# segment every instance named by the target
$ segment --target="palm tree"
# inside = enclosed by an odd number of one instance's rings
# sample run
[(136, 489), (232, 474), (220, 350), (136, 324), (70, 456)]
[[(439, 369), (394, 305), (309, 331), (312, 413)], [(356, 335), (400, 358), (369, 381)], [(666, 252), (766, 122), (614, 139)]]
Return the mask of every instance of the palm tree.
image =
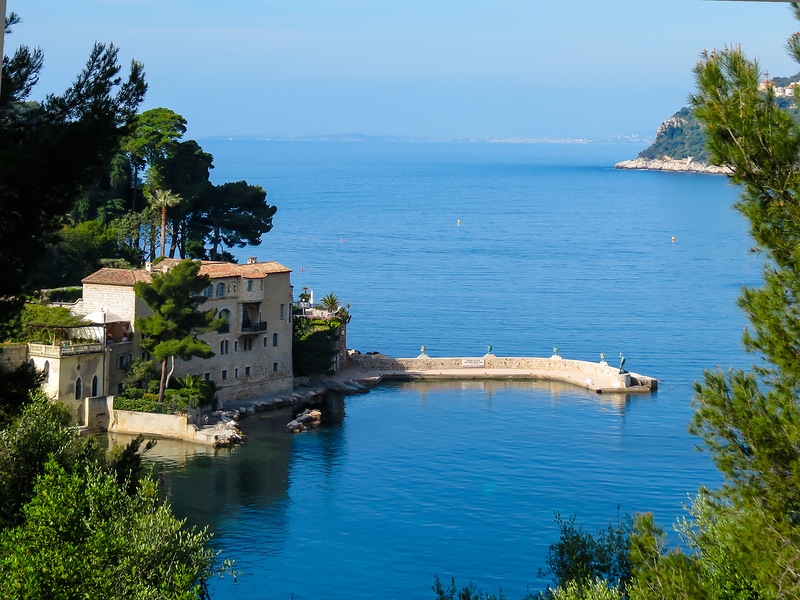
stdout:
[(149, 193), (149, 204), (155, 208), (160, 209), (161, 213), (161, 229), (160, 256), (164, 257), (165, 253), (166, 217), (167, 212), (167, 208), (178, 205), (183, 200), (180, 196), (169, 190), (163, 190), (157, 189)]
[(339, 304), (340, 300), (334, 293), (329, 293), (320, 300), (320, 306), (325, 310), (331, 313), (336, 313), (339, 308)]

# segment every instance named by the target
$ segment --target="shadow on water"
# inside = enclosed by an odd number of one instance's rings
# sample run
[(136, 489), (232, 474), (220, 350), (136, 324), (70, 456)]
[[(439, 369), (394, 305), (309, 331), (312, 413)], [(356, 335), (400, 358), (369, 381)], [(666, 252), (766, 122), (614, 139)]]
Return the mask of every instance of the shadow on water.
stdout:
[[(323, 418), (321, 428), (304, 433), (306, 440), (316, 440), (313, 444), (301, 441), (303, 454), (311, 455), (322, 464), (333, 465), (342, 443), (341, 427), (345, 414), (344, 396), (331, 396), (325, 400), (257, 414), (241, 421), (240, 427), (245, 437), (245, 443), (231, 448), (218, 448), (163, 438), (158, 439), (155, 447), (144, 455), (160, 482), (160, 489), (179, 517), (188, 519), (189, 524), (217, 531), (227, 522), (239, 520), (242, 511), (269, 509), (279, 515), (288, 496), (291, 464), (299, 438), (285, 431), (286, 424), (307, 407), (322, 408)], [(120, 434), (103, 434), (97, 437), (106, 448), (129, 443), (135, 436)]]

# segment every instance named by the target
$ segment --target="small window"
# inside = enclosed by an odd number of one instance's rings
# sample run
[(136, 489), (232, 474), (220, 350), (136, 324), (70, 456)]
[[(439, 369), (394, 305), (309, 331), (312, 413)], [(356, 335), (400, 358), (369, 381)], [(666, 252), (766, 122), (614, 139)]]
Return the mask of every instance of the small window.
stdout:
[(248, 365), (246, 368), (245, 366), (245, 371), (244, 373), (245, 377), (249, 377), (251, 372), (251, 369)]
[(277, 347), (278, 345), (278, 333), (276, 332), (277, 333), (273, 333), (272, 339), (272, 343), (273, 347)]
[(225, 284), (223, 283), (218, 283), (216, 287), (216, 297), (223, 297), (225, 294)]
[(228, 354), (229, 352), (229, 341), (227, 340), (221, 340), (220, 343), (220, 353), (221, 355)]
[(253, 290), (253, 282), (252, 280), (248, 280), (247, 283), (247, 290), (248, 292), (252, 292)]
[(210, 285), (204, 289), (203, 294), (205, 298), (211, 298), (213, 294), (213, 287), (214, 286)]
[(239, 349), (239, 344), (237, 339), (235, 342), (234, 340), (234, 350), (236, 353)]
[(263, 339), (263, 346), (266, 347), (268, 346), (268, 339), (266, 335)]
[(222, 370), (221, 374), (221, 378), (222, 380), (226, 380), (227, 379), (228, 371), (226, 370)]
[(285, 304), (280, 304), (280, 320), (284, 320), (285, 306)]
[(252, 344), (253, 340), (252, 337), (245, 337), (243, 340), (243, 350), (246, 351), (251, 351), (252, 349)]
[(125, 369), (126, 365), (126, 356), (121, 354), (118, 358), (118, 367), (121, 369)]
[(239, 376), (239, 369), (237, 368), (235, 368), (234, 373), (234, 378), (238, 378)]
[(230, 319), (231, 313), (229, 309), (224, 309), (219, 312), (219, 318), (225, 320), (226, 324), (217, 332), (219, 333), (228, 333), (230, 330)]
[(278, 370), (278, 363), (276, 362), (274, 362), (272, 366), (272, 370), (273, 372), (277, 372)]
[(206, 372), (205, 374), (204, 372), (204, 377), (205, 381), (210, 381), (211, 374), (210, 372)]

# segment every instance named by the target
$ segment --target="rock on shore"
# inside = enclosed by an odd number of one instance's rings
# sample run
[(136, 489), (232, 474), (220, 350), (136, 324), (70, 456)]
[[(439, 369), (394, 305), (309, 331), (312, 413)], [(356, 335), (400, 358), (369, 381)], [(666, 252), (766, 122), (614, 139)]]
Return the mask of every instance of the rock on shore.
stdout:
[(321, 424), (322, 414), (319, 409), (306, 409), (304, 412), (296, 416), (295, 419), (290, 422), (286, 426), (286, 431), (290, 433), (298, 433), (306, 431), (309, 428), (316, 428)]
[(651, 159), (637, 158), (632, 160), (628, 160), (617, 163), (613, 168), (618, 169), (648, 170), (659, 171), (687, 172), (722, 175), (730, 174), (731, 170), (727, 167), (711, 165), (701, 161), (694, 161), (690, 159), (675, 160), (671, 159)]

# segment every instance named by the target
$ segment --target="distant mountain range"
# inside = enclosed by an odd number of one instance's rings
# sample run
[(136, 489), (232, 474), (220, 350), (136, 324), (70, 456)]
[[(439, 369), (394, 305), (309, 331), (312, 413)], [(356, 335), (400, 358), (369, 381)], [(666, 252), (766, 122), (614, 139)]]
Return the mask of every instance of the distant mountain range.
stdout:
[[(724, 174), (730, 171), (726, 168), (709, 164), (710, 159), (701, 125), (691, 108), (683, 107), (659, 126), (653, 143), (641, 152), (636, 159), (618, 163), (614, 168), (693, 172)], [(776, 90), (777, 101), (780, 106), (791, 109), (796, 115), (800, 116), (793, 94), (793, 84), (800, 82), (800, 72), (792, 77), (776, 77), (771, 80)]]

